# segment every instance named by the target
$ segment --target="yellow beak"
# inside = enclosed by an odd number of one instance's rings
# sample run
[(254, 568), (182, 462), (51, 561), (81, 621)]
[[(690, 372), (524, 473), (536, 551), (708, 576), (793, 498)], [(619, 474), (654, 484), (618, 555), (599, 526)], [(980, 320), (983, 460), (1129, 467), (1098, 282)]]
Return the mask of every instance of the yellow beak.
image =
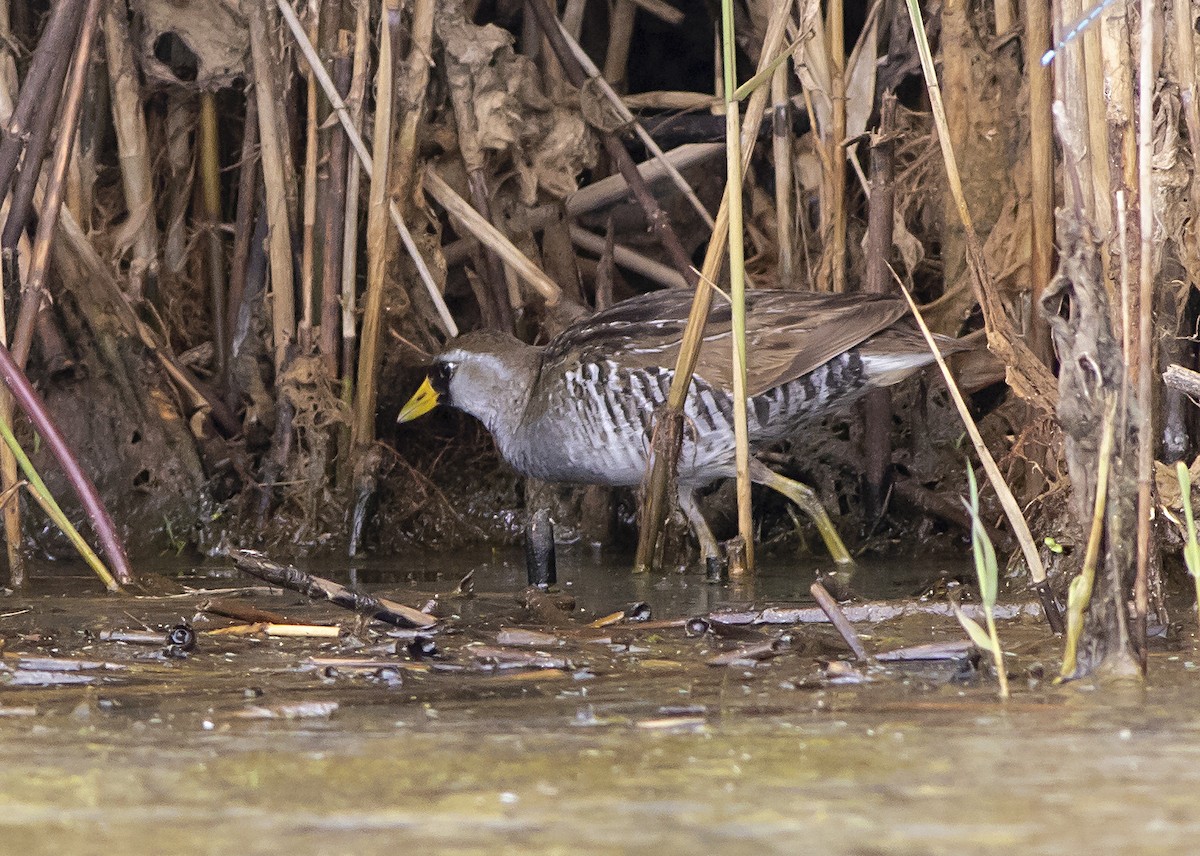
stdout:
[(439, 395), (434, 389), (428, 376), (421, 386), (400, 411), (397, 419), (397, 423), (404, 423), (417, 419), (435, 408), (439, 402)]

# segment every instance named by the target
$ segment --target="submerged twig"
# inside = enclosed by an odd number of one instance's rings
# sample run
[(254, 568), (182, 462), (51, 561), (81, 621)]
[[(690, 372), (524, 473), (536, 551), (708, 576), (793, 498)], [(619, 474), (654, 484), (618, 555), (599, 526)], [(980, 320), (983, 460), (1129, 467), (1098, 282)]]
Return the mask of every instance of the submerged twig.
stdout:
[(437, 624), (437, 619), (423, 612), (393, 601), (353, 591), (335, 582), (303, 572), (294, 567), (277, 563), (258, 552), (247, 550), (231, 550), (227, 553), (240, 570), (272, 583), (301, 593), (313, 599), (325, 599), (337, 606), (348, 609), (395, 626), (426, 628)]

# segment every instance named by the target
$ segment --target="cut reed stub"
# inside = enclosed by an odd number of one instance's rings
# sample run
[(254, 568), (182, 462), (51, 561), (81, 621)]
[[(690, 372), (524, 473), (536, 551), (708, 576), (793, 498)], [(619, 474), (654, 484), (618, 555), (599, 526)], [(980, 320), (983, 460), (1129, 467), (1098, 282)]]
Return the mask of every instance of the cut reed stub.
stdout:
[(555, 545), (553, 524), (548, 510), (540, 509), (532, 514), (526, 526), (526, 560), (528, 585), (544, 591), (557, 582)]

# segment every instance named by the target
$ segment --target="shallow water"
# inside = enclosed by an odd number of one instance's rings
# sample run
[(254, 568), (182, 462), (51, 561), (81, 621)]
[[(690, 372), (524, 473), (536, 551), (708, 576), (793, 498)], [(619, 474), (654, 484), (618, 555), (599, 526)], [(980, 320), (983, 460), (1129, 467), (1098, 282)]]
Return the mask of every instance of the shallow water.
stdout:
[[(208, 637), (185, 659), (155, 659), (156, 649), (98, 641), (88, 633), (192, 619), (205, 594), (117, 599), (98, 595), (90, 581), (55, 572), (36, 580), (32, 594), (0, 598), (4, 662), (15, 669), (20, 654), (88, 659), (122, 668), (86, 670), (87, 686), (0, 687), (0, 831), (4, 852), (305, 854), (423, 852), (478, 854), (575, 853), (771, 853), (886, 854), (1192, 852), (1200, 823), (1193, 801), (1200, 779), (1200, 698), (1193, 636), (1155, 647), (1147, 687), (1054, 686), (1028, 677), (1015, 679), (1013, 700), (999, 704), (992, 678), (947, 664), (893, 667), (860, 684), (833, 684), (822, 665), (846, 652), (828, 627), (794, 627), (790, 650), (757, 666), (712, 667), (705, 660), (732, 642), (620, 627), (609, 644), (570, 641), (566, 669), (444, 672), (371, 650), (388, 638), (359, 632), (361, 641)], [(721, 588), (681, 574), (630, 577), (621, 562), (568, 551), (559, 555), (560, 584), (577, 598), (576, 624), (643, 600), (659, 619), (705, 613), (725, 606), (801, 600), (813, 570), (770, 561), (755, 581)], [(500, 626), (531, 622), (511, 597), (525, 582), (520, 555), (483, 553), (369, 563), (354, 569), (357, 582), (414, 606), (453, 587), (473, 567), (476, 598), (444, 603), (459, 616), (437, 640), (452, 662), (464, 662), (467, 637), (488, 640)], [(1055, 672), (1060, 647), (1036, 622), (1001, 625), (1013, 676)], [(920, 617), (861, 629), (870, 650), (962, 637), (961, 629), (941, 618)], [(919, 567), (867, 568), (859, 583), (873, 597), (906, 595), (931, 576), (964, 569), (951, 560)], [(345, 614), (287, 593), (248, 599), (299, 621), (345, 620)], [(172, 569), (185, 585), (211, 589), (256, 584), (222, 566)], [(393, 659), (406, 668), (376, 674), (308, 667), (311, 656)], [(198, 631), (231, 623), (215, 619), (194, 624)]]

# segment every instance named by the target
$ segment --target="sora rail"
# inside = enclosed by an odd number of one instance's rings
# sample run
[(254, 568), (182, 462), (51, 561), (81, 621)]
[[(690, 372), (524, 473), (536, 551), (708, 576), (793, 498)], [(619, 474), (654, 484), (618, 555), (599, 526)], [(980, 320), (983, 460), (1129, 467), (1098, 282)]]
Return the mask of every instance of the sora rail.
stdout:
[[(504, 333), (474, 332), (455, 338), (435, 360), (429, 376), (400, 412), (398, 422), (412, 420), (445, 403), (477, 417), (492, 434), (503, 458), (520, 474), (551, 482), (638, 486), (646, 473), (654, 411), (665, 403), (692, 300), (689, 290), (657, 291), (626, 300), (572, 325), (543, 347), (527, 345)], [(934, 360), (900, 298), (862, 294), (849, 295), (758, 289), (746, 292), (748, 424), (752, 452), (795, 435), (813, 421), (877, 388), (893, 385)], [(734, 476), (730, 306), (717, 297), (705, 329), (704, 340), (686, 402), (684, 438), (678, 464), (678, 501), (697, 537), (705, 562), (718, 561), (719, 547), (698, 507), (694, 491), (719, 478)], [(787, 496), (813, 518), (832, 557), (841, 564), (853, 561), (812, 489), (778, 474), (752, 457), (751, 478)], [(956, 340), (940, 337), (944, 352), (964, 349)]]

